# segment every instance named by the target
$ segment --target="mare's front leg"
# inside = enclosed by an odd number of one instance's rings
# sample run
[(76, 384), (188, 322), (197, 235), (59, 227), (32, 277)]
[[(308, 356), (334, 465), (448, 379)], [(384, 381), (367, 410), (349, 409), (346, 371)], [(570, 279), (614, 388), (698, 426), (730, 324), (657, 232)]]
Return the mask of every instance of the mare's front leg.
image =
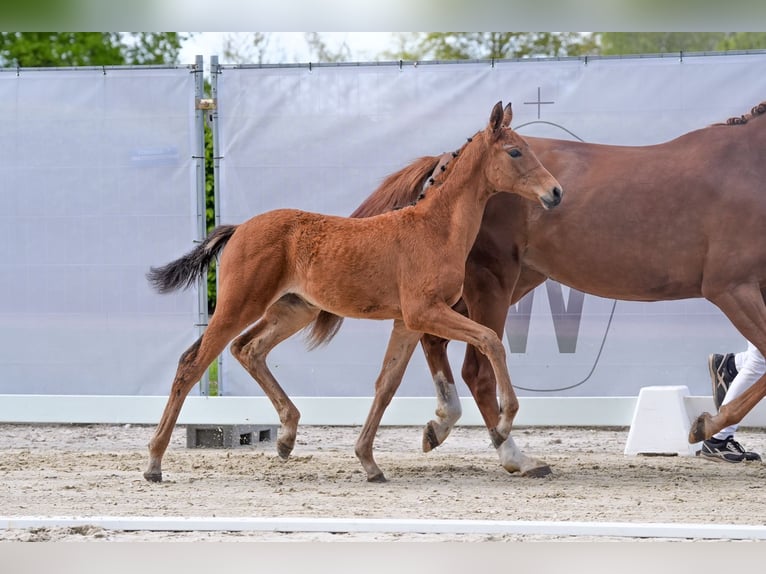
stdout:
[[(706, 297), (720, 308), (744, 337), (757, 347), (762, 354), (766, 353), (766, 306), (763, 293), (757, 284), (747, 284), (731, 289), (723, 289), (713, 295), (706, 293)], [(766, 396), (766, 374), (763, 374), (758, 380), (735, 399), (720, 408), (718, 414), (703, 413), (693, 423), (689, 433), (689, 442), (694, 443), (708, 439), (725, 427), (738, 423), (752, 410), (758, 402)]]
[(317, 315), (319, 310), (294, 295), (289, 294), (282, 297), (269, 308), (258, 323), (236, 339), (231, 346), (231, 353), (257, 382), (271, 402), (278, 414), (281, 424), (277, 440), (277, 452), (282, 459), (287, 459), (292, 451), (296, 440), (300, 412), (284, 391), (267, 366), (266, 360), (269, 352), (280, 343), (309, 324)]
[(391, 401), (402, 380), (405, 370), (420, 337), (421, 333), (409, 331), (401, 320), (395, 320), (383, 363), (381, 371), (375, 384), (375, 393), (370, 411), (356, 443), (355, 452), (367, 474), (367, 481), (372, 482), (385, 482), (386, 478), (376, 463), (373, 456), (373, 442), (385, 410)]
[[(502, 268), (503, 273), (499, 276), (498, 269), (493, 270), (477, 265), (468, 267), (464, 296), (471, 319), (492, 329), (502, 341), (509, 304), (515, 304), (525, 295), (545, 280), (545, 276), (527, 269), (521, 269), (509, 261)], [(512, 443), (497, 444), (498, 437), (492, 431), (498, 423), (500, 415), (496, 397), (497, 389), (494, 370), (488, 358), (471, 345), (467, 346), (462, 372), (462, 376), (472, 394), (496, 447), (503, 467), (512, 472), (519, 466), (514, 462), (520, 456)], [(526, 476), (544, 476), (551, 473), (550, 466), (540, 462), (540, 466), (526, 465), (526, 470), (521, 472)], [(513, 401), (509, 408), (509, 415), (514, 419), (518, 411), (519, 404), (514, 391)]]

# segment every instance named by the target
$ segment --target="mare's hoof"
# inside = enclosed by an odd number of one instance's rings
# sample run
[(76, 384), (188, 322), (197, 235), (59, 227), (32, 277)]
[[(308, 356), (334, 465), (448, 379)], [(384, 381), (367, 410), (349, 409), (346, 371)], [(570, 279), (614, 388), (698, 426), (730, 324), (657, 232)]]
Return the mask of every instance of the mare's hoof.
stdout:
[(144, 472), (143, 475), (144, 477), (147, 481), (157, 483), (162, 482), (162, 472), (156, 473)]
[(387, 480), (384, 475), (383, 473), (380, 473), (375, 475), (367, 477), (367, 481), (371, 483), (383, 483), (387, 482)]
[(708, 421), (711, 417), (711, 414), (704, 412), (693, 423), (689, 432), (688, 443), (693, 444), (707, 439), (705, 429)]
[(433, 421), (430, 421), (425, 427), (423, 432), (422, 447), (422, 451), (425, 453), (429, 452), (440, 445), (436, 433)]
[(521, 476), (526, 477), (536, 478), (540, 478), (553, 474), (550, 466), (546, 465), (542, 465), (525, 471), (521, 473)]

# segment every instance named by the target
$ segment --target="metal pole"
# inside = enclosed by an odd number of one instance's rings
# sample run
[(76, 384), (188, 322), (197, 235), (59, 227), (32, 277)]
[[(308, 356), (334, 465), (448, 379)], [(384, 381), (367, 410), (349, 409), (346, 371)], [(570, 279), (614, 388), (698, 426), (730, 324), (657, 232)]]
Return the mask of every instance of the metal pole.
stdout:
[[(221, 225), (220, 191), (220, 146), (218, 112), (218, 77), (221, 72), (220, 69), (217, 55), (212, 55), (210, 59), (211, 81), (211, 98), (214, 103), (209, 115), (213, 146), (213, 183), (214, 205), (214, 221), (216, 226)], [(224, 396), (224, 386), (223, 365), (222, 354), (217, 357), (218, 367), (218, 396)], [(219, 270), (216, 266), (216, 294), (218, 291), (218, 284)]]
[[(201, 243), (206, 237), (206, 205), (205, 182), (204, 109), (198, 104), (204, 97), (204, 67), (203, 56), (197, 55), (195, 61), (195, 119), (194, 157), (196, 166), (197, 218), (196, 240)], [(198, 317), (197, 326), (200, 337), (204, 332), (208, 321), (207, 277), (205, 273), (198, 282)], [(209, 395), (209, 374), (206, 369), (199, 383), (199, 395)]]

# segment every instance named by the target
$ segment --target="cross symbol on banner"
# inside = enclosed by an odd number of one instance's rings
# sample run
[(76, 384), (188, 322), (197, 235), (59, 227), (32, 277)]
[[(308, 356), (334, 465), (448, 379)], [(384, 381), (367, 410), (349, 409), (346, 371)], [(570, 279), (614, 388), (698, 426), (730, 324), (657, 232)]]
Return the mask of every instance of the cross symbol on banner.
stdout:
[(554, 104), (554, 101), (541, 101), (541, 89), (539, 86), (537, 89), (537, 101), (523, 102), (525, 104), (530, 104), (537, 105), (537, 119), (541, 119), (540, 118), (541, 105), (546, 104)]

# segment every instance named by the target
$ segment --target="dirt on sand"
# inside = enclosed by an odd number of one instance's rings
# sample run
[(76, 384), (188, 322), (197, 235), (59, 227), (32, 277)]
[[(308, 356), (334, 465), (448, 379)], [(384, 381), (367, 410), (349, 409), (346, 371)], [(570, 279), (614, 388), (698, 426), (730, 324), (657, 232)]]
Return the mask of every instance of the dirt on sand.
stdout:
[[(553, 475), (540, 479), (525, 478), (503, 471), (484, 428), (458, 427), (443, 445), (427, 455), (420, 450), (421, 429), (413, 427), (382, 427), (375, 443), (375, 457), (389, 481), (383, 484), (369, 484), (353, 450), (359, 427), (300, 427), (296, 448), (287, 462), (278, 458), (273, 441), (230, 449), (187, 449), (185, 427), (177, 427), (163, 462), (164, 482), (151, 485), (141, 476), (147, 462), (147, 444), (155, 427), (96, 425), (0, 425), (0, 512), (1, 516), (296, 517), (471, 519), (485, 520), (763, 524), (766, 513), (766, 465), (759, 462), (742, 464), (715, 463), (695, 457), (652, 457), (623, 455), (628, 429), (532, 428), (514, 430), (515, 441), (526, 453), (544, 459), (553, 468)], [(198, 532), (109, 531), (97, 526), (0, 530), (0, 540), (347, 540), (519, 540), (524, 536), (346, 533)], [(751, 450), (766, 453), (766, 431), (744, 428), (736, 437)]]

